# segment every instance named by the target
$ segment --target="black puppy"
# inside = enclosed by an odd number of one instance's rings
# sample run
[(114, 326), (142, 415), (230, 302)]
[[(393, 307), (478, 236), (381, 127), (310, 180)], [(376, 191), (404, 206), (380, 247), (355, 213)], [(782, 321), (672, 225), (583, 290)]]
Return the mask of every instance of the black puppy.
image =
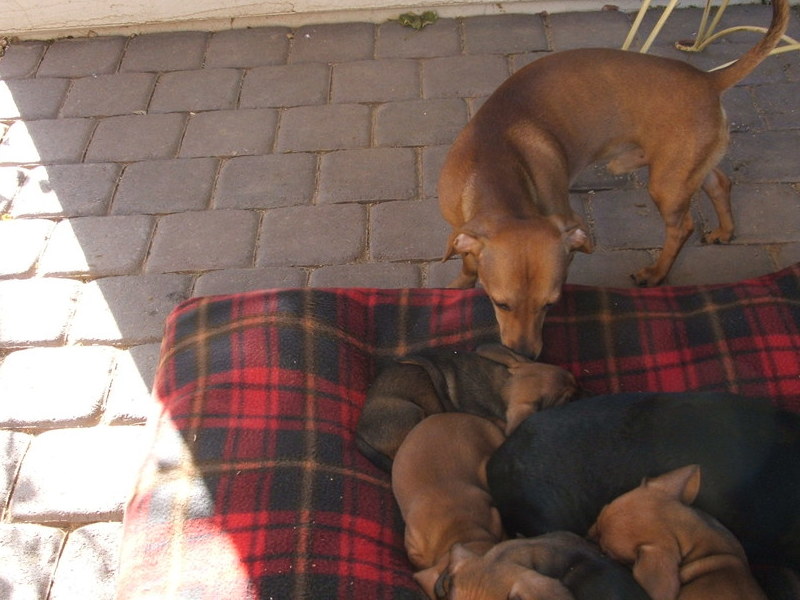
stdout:
[(604, 505), (641, 482), (642, 478), (655, 476), (687, 464), (700, 464), (704, 475), (703, 487), (694, 505), (718, 519), (740, 539), (752, 563), (781, 564), (800, 570), (800, 415), (778, 410), (768, 402), (725, 393), (627, 394), (592, 398), (532, 415), (524, 421), (491, 458), (487, 468), (489, 486), (509, 532), (532, 536), (555, 530), (569, 530), (584, 536)]
[(560, 367), (529, 361), (497, 343), (479, 347), (474, 353), (439, 349), (401, 358), (380, 372), (370, 387), (356, 430), (356, 444), (360, 451), (376, 465), (388, 471), (397, 450), (410, 430), (426, 416), (444, 412), (465, 412), (489, 419), (497, 423), (507, 434), (534, 411), (566, 402), (576, 395), (578, 389), (574, 376)]
[[(504, 600), (511, 598), (545, 597), (550, 598), (571, 596), (578, 600), (649, 600), (649, 596), (634, 579), (627, 568), (603, 555), (595, 545), (570, 532), (554, 532), (542, 536), (504, 541), (496, 545), (483, 556), (475, 554), (458, 545), (452, 549), (449, 568), (440, 576), (435, 587), (436, 596), (442, 598), (461, 597), (485, 600)], [(559, 586), (565, 587), (569, 594), (558, 595)], [(531, 576), (532, 572), (545, 576), (551, 580)]]

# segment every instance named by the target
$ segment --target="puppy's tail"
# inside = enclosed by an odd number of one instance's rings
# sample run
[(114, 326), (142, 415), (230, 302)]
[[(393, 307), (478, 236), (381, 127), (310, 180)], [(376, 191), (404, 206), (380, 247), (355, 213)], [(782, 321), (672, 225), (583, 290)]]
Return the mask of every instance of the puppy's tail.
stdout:
[(717, 88), (721, 91), (731, 87), (744, 78), (760, 64), (778, 44), (787, 28), (789, 17), (789, 7), (788, 0), (772, 0), (773, 11), (771, 23), (763, 38), (751, 49), (731, 65), (710, 73)]

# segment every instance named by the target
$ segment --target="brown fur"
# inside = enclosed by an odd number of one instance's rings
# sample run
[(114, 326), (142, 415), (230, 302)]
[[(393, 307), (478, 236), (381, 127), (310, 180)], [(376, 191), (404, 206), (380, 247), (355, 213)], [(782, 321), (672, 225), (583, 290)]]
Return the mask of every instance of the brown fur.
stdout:
[(569, 206), (570, 181), (584, 168), (597, 160), (607, 160), (611, 172), (622, 173), (649, 165), (649, 192), (665, 222), (666, 238), (658, 261), (633, 275), (637, 285), (653, 286), (662, 282), (693, 227), (688, 204), (700, 187), (708, 194), (718, 215), (719, 227), (705, 237), (708, 242), (728, 242), (733, 234), (729, 179), (716, 167), (728, 144), (727, 122), (720, 101), (721, 93), (743, 78), (765, 58), (786, 29), (789, 12), (786, 0), (773, 0), (773, 19), (765, 37), (733, 65), (708, 74), (681, 61), (612, 49), (580, 49), (556, 53), (535, 61), (514, 74), (496, 90), (456, 139), (447, 156), (439, 182), (440, 211), (453, 228), (445, 255), (462, 254), (462, 272), (450, 287), (472, 287), (479, 279), (494, 304), (502, 342), (521, 354), (537, 357), (542, 348), (541, 329), (547, 308), (558, 300), (574, 250), (590, 252), (594, 249), (581, 220)]
[(416, 577), (421, 586), (432, 596), (432, 586), (447, 563), (451, 547), (457, 543), (465, 544), (474, 552), (483, 553), (505, 538), (499, 513), (493, 505), (486, 482), (485, 467), (490, 456), (505, 439), (502, 430), (487, 419), (463, 413), (443, 413), (428, 417), (411, 430), (397, 452), (392, 468), (392, 488), (405, 522), (405, 544), (410, 561), (421, 571)]
[(611, 557), (633, 566), (634, 577), (654, 600), (768, 600), (750, 572), (744, 550), (736, 538), (715, 519), (689, 506), (698, 494), (700, 486), (700, 467), (691, 465), (643, 482), (641, 486), (619, 497), (602, 510), (590, 534)]

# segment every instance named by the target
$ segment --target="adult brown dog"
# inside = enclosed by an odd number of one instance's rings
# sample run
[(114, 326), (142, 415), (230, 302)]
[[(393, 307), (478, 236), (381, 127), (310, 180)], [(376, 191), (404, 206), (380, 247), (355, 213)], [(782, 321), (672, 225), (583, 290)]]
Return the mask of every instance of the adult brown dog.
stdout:
[(533, 62), (510, 77), (489, 98), (456, 139), (445, 160), (438, 189), (441, 212), (452, 227), (444, 259), (458, 252), (463, 258), (462, 273), (449, 286), (470, 287), (480, 280), (493, 304), (503, 343), (521, 354), (537, 357), (542, 347), (541, 329), (548, 307), (558, 301), (574, 251), (592, 252), (593, 246), (582, 222), (570, 207), (568, 194), (571, 181), (584, 168), (597, 160), (607, 160), (612, 173), (624, 173), (649, 165), (648, 190), (666, 225), (666, 238), (658, 261), (632, 276), (639, 286), (653, 286), (662, 282), (693, 227), (689, 209), (691, 197), (701, 187), (713, 202), (720, 226), (705, 237), (706, 242), (728, 242), (733, 234), (729, 180), (716, 166), (728, 146), (727, 122), (720, 101), (721, 93), (749, 74), (778, 43), (787, 26), (789, 11), (786, 0), (773, 0), (773, 19), (764, 38), (730, 67), (706, 73), (683, 62), (655, 56), (610, 49), (582, 49), (559, 52)]
[(690, 506), (700, 490), (701, 471), (699, 465), (689, 465), (651, 479), (645, 479), (639, 487), (619, 497), (603, 509), (589, 533), (612, 558), (633, 566), (633, 575), (653, 600), (768, 600), (750, 572), (745, 552), (736, 538), (715, 519)]
[(434, 587), (435, 597), (455, 600), (511, 600), (573, 598), (577, 600), (649, 600), (648, 595), (633, 579), (628, 569), (601, 554), (597, 546), (570, 532), (555, 532), (536, 537), (503, 541), (481, 557), (461, 545), (453, 547), (448, 568), (441, 576)]
[(440, 349), (403, 357), (381, 371), (371, 385), (356, 430), (356, 443), (360, 451), (379, 467), (389, 471), (395, 454), (408, 432), (426, 416), (443, 412), (466, 412), (493, 420), (502, 425), (507, 435), (529, 415), (540, 409), (563, 404), (577, 395), (578, 387), (572, 374), (557, 366), (529, 361), (499, 344), (486, 344), (472, 353)]
[(475, 552), (484, 553), (505, 537), (499, 513), (493, 504), (486, 482), (485, 466), (490, 456), (505, 439), (503, 431), (487, 419), (464, 413), (443, 413), (429, 416), (411, 430), (397, 452), (392, 468), (392, 488), (405, 523), (405, 545), (410, 560), (420, 571), (414, 576), (429, 596), (433, 597), (433, 585), (447, 564), (451, 547), (458, 542)]

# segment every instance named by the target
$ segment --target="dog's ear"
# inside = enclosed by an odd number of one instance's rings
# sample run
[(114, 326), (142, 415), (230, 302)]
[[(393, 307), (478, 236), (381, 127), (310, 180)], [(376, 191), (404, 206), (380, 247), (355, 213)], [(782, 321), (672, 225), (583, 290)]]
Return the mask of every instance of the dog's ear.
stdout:
[(646, 480), (643, 484), (646, 487), (660, 490), (675, 499), (687, 505), (692, 504), (699, 493), (701, 482), (701, 470), (699, 465), (694, 464), (682, 467), (666, 473), (660, 476)]
[(579, 220), (573, 219), (568, 220), (558, 215), (553, 215), (548, 218), (558, 227), (561, 232), (565, 246), (568, 251), (580, 251), (586, 253), (593, 253), (594, 246), (590, 236), (586, 231), (585, 225)]
[(464, 232), (458, 232), (453, 238), (451, 245), (456, 252), (464, 254), (471, 254), (477, 256), (483, 248), (484, 244), (478, 236), (472, 233)]
[(678, 571), (681, 558), (676, 548), (672, 551), (664, 547), (647, 544), (637, 547), (637, 557), (633, 567), (633, 575), (636, 580), (653, 600), (676, 600), (681, 587)]
[(558, 580), (545, 576), (532, 569), (523, 571), (517, 578), (512, 587), (508, 595), (508, 600), (537, 600), (543, 598), (550, 600), (574, 600), (574, 598), (567, 588)]
[(508, 368), (514, 367), (522, 363), (533, 363), (530, 360), (518, 354), (509, 348), (498, 343), (491, 343), (478, 346), (475, 351), (481, 357), (503, 365)]

